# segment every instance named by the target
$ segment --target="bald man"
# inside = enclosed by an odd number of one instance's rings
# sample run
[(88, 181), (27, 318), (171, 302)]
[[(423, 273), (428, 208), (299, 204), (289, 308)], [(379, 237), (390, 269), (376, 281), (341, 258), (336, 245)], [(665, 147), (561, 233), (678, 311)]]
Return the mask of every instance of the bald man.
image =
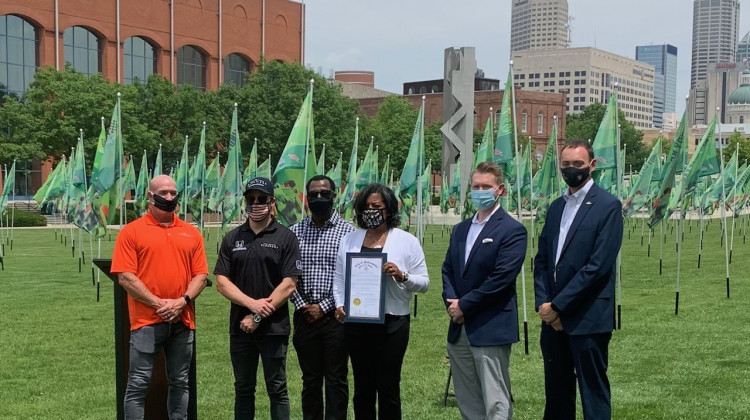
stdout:
[(154, 364), (159, 352), (164, 351), (169, 387), (167, 406), (170, 419), (186, 419), (189, 397), (188, 378), (193, 349), (195, 323), (194, 300), (205, 287), (208, 270), (203, 238), (195, 227), (177, 218), (174, 212), (178, 202), (176, 182), (168, 175), (158, 175), (150, 182), (148, 196), (148, 211), (144, 216), (126, 225), (118, 235), (113, 253), (111, 273), (117, 274), (119, 284), (127, 291), (130, 323), (130, 365), (124, 403), (125, 419), (143, 419), (145, 398), (150, 382)]

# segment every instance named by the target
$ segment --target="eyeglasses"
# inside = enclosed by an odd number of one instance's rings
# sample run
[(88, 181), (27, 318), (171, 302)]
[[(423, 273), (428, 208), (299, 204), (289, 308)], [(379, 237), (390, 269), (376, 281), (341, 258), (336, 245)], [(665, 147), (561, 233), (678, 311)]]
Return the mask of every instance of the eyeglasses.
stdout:
[(270, 203), (271, 199), (271, 197), (266, 195), (256, 196), (249, 195), (245, 197), (248, 204), (266, 204)]
[(317, 191), (311, 191), (307, 194), (309, 199), (313, 199), (320, 198), (329, 199), (333, 198), (334, 192), (331, 190), (321, 190)]

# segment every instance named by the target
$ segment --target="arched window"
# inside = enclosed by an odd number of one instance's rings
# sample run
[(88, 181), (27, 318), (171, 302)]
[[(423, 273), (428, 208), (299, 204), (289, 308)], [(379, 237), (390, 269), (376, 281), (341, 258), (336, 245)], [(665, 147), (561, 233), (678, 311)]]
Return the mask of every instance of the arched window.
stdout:
[(739, 116), (739, 122), (740, 124), (744, 124), (744, 116)]
[(544, 115), (542, 111), (539, 111), (538, 115), (537, 128), (538, 133), (543, 133), (543, 121)]
[(251, 71), (251, 62), (239, 54), (234, 53), (232, 54), (228, 54), (224, 59), (224, 84), (231, 84), (237, 86), (242, 86), (244, 79), (244, 75)]
[(202, 53), (195, 47), (187, 45), (180, 48), (177, 53), (177, 83), (181, 85), (191, 85), (200, 90), (206, 90), (206, 68), (205, 59)]
[(64, 30), (64, 60), (72, 65), (74, 69), (89, 76), (101, 72), (101, 66), (99, 41), (95, 34), (83, 27), (78, 26), (74, 26)]
[(413, 95), (415, 92), (413, 87), (409, 87), (408, 92), (409, 95)]
[(527, 132), (527, 125), (528, 115), (526, 110), (522, 111), (522, 122), (521, 127), (522, 125), (522, 132)]
[(143, 38), (139, 37), (130, 37), (125, 40), (123, 48), (124, 52), (124, 84), (131, 84), (136, 78), (143, 82), (147, 81), (148, 76), (156, 72), (156, 55), (155, 48)]
[(12, 15), (0, 16), (0, 96), (6, 94), (21, 97), (33, 80), (37, 65), (36, 31), (33, 25), (20, 17)]
[(439, 89), (437, 85), (433, 85), (431, 89), (431, 93), (439, 93)]
[(423, 87), (420, 87), (419, 92), (420, 94), (424, 94), (428, 91), (427, 90), (425, 86), (421, 86)]

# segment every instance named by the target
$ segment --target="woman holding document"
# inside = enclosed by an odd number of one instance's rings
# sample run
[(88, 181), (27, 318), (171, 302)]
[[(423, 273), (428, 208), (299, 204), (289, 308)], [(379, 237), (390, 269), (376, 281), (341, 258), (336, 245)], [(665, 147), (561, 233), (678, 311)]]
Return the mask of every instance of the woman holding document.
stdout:
[[(346, 322), (345, 333), (353, 371), (354, 383), (353, 409), (356, 419), (401, 419), (400, 379), (403, 360), (409, 340), (410, 316), (410, 299), (413, 293), (426, 291), (429, 284), (428, 272), (423, 251), (416, 237), (398, 228), (400, 222), (397, 199), (392, 190), (381, 184), (370, 184), (361, 191), (354, 203), (357, 225), (361, 228), (344, 236), (338, 251), (333, 288), (336, 307), (336, 320)], [(378, 403), (376, 416), (376, 398)]]

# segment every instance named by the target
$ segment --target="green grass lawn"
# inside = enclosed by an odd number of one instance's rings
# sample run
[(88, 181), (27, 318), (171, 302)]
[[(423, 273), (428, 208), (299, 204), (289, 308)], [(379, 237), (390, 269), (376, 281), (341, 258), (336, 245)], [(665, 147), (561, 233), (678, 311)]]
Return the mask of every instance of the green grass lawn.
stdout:
[[(706, 231), (701, 268), (697, 269), (698, 224), (686, 225), (681, 271), (679, 316), (674, 314), (676, 268), (675, 235), (670, 224), (665, 230), (663, 275), (659, 276), (659, 228), (652, 241), (650, 258), (647, 254), (647, 237), (641, 247), (641, 221), (627, 221), (622, 256), (622, 329), (615, 332), (610, 348), (610, 379), (612, 384), (614, 419), (737, 419), (750, 417), (750, 400), (747, 396), (749, 367), (747, 345), (750, 329), (746, 307), (750, 291), (747, 262), (750, 257), (750, 243), (744, 244), (740, 222), (736, 227), (731, 272), (731, 299), (726, 298), (724, 250), (720, 242), (720, 222), (714, 219)], [(89, 266), (78, 272), (78, 259), (71, 256), (69, 231), (65, 231), (67, 248), (60, 241), (61, 232), (51, 229), (15, 230), (13, 251), (6, 245), (5, 271), (0, 271), (0, 419), (112, 419), (115, 415), (114, 355), (112, 284), (104, 275), (101, 279), (101, 300), (97, 303)], [(452, 398), (445, 409), (442, 404), (447, 374), (445, 339), (448, 319), (441, 301), (440, 267), (447, 247), (448, 231), (441, 226), (428, 226), (424, 247), (432, 281), (430, 290), (419, 298), (417, 318), (412, 321), (411, 337), (401, 383), (405, 419), (456, 419), (460, 416)], [(228, 302), (213, 288), (206, 289), (197, 301), (197, 362), (199, 418), (206, 419), (231, 419), (233, 406), (233, 378), (228, 350)], [(542, 364), (538, 342), (539, 324), (533, 310), (533, 281), (528, 263), (526, 267), (526, 294), (529, 324), (529, 355), (524, 354), (524, 341), (514, 346), (511, 367), (516, 419), (540, 419), (544, 404)], [(300, 400), (301, 377), (295, 353), (291, 344), (288, 359), (288, 379), (293, 418), (301, 418)], [(206, 245), (211, 269), (216, 257), (216, 230), (212, 230)], [(257, 400), (259, 418), (267, 418), (267, 398), (261, 384)], [(102, 256), (110, 256), (114, 237), (102, 241)], [(535, 255), (530, 243), (527, 262)], [(90, 256), (89, 243), (85, 242), (87, 260)], [(519, 312), (521, 290), (519, 277)]]

